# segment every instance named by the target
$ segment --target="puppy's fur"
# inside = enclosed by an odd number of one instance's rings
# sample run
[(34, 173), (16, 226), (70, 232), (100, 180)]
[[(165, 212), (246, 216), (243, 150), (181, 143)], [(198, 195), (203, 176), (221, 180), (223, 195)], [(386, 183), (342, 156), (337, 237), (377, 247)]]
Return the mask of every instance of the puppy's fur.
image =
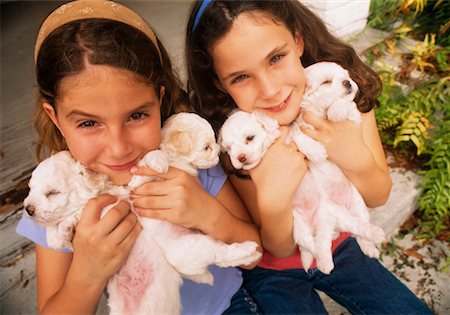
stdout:
[[(143, 228), (125, 263), (116, 275), (110, 279), (108, 286), (109, 298), (108, 302), (112, 314), (177, 314), (181, 312), (179, 289), (183, 276), (201, 283), (213, 284), (213, 277), (207, 269), (208, 265), (213, 264), (223, 267), (251, 264), (261, 256), (257, 249), (257, 243), (248, 241), (229, 245), (215, 240), (209, 236), (173, 225), (165, 221), (140, 217), (139, 221)], [(57, 249), (70, 248), (74, 227), (78, 221), (81, 211), (88, 200), (100, 193), (109, 193), (117, 195), (122, 199), (127, 199), (130, 190), (147, 181), (156, 179), (143, 176), (134, 176), (127, 187), (115, 186), (110, 183), (107, 176), (90, 172), (72, 157), (68, 151), (62, 151), (39, 164), (33, 173), (30, 182), (30, 195), (23, 201), (27, 211), (37, 223), (47, 227), (47, 240), (49, 247)], [(211, 126), (197, 115), (183, 113), (175, 115), (168, 120), (163, 129), (160, 149), (148, 153), (140, 163), (146, 165), (159, 172), (167, 172), (169, 165), (174, 165), (196, 176), (197, 168), (209, 168), (218, 163), (218, 149)]]
[[(294, 238), (300, 249), (302, 262), (305, 269), (309, 268), (314, 257), (317, 261), (317, 268), (328, 275), (334, 267), (331, 250), (331, 243), (337, 232), (346, 231), (355, 235), (363, 252), (370, 257), (378, 257), (379, 252), (374, 244), (383, 241), (384, 233), (382, 229), (370, 223), (367, 208), (361, 196), (339, 167), (327, 160), (326, 149), (322, 144), (301, 133), (299, 126), (308, 126), (300, 116), (293, 124), (288, 138), (295, 142), (300, 151), (304, 153), (310, 161), (309, 167), (293, 199)], [(353, 99), (357, 91), (357, 85), (349, 76), (347, 71), (335, 63), (320, 62), (306, 68), (307, 84), (301, 107), (334, 121), (349, 119), (355, 122), (362, 121)], [(279, 135), (277, 121), (259, 114), (236, 111), (230, 116), (221, 128), (219, 139), (222, 149), (230, 155), (231, 162), (235, 168), (250, 169), (257, 165), (268, 148)], [(268, 131), (262, 126), (271, 126)]]

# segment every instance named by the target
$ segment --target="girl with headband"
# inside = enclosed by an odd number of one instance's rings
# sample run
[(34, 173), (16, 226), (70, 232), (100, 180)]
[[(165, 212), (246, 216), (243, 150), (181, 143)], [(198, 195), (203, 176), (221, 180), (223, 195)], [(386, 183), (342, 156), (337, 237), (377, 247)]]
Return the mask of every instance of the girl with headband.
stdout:
[[(35, 62), (38, 90), (35, 124), (38, 136), (38, 156), (46, 152), (53, 153), (68, 149), (74, 157), (90, 170), (108, 175), (115, 184), (125, 185), (131, 177), (131, 173), (151, 176), (157, 174), (144, 168), (134, 169), (137, 162), (149, 151), (158, 148), (160, 141), (160, 128), (165, 119), (187, 104), (185, 95), (173, 71), (166, 51), (148, 24), (135, 12), (115, 2), (102, 0), (79, 0), (62, 5), (49, 15), (40, 28), (35, 49)], [(17, 232), (36, 243), (36, 265), (39, 313), (70, 314), (94, 314), (107, 282), (121, 267), (142, 228), (126, 202), (122, 202), (100, 219), (101, 209), (115, 201), (115, 196), (102, 195), (90, 200), (83, 210), (73, 240), (73, 251), (53, 251), (46, 246), (45, 231), (25, 215), (18, 224)], [(222, 170), (217, 167), (211, 170), (201, 171), (197, 179), (173, 167), (167, 174), (157, 175), (165, 180), (145, 184), (132, 192), (138, 215), (155, 217), (198, 230), (228, 243), (250, 240), (260, 242), (257, 230)], [(181, 289), (183, 314), (251, 313), (255, 306), (241, 286), (242, 281), (241, 272), (236, 268), (217, 268), (213, 266), (211, 270), (215, 278), (214, 286), (202, 285), (186, 280)]]
[(292, 143), (285, 144), (288, 126), (298, 116), (306, 82), (304, 68), (318, 61), (329, 61), (338, 63), (348, 70), (361, 89), (355, 99), (363, 118), (361, 125), (346, 121), (333, 123), (310, 112), (303, 113), (303, 118), (315, 128), (301, 131), (325, 145), (330, 160), (339, 166), (360, 192), (369, 207), (383, 205), (389, 194), (391, 183), (381, 142), (378, 133), (373, 109), (381, 89), (381, 83), (376, 74), (360, 60), (353, 49), (329, 33), (325, 25), (320, 19), (297, 0), (273, 1), (195, 1), (191, 9), (186, 38), (186, 50), (190, 92), (195, 109), (219, 130), (229, 113), (238, 108), (246, 112), (261, 111), (276, 119), (281, 126), (282, 136), (269, 149), (260, 164), (247, 174), (236, 174), (225, 158), (222, 162), (230, 172), (230, 179), (241, 196), (259, 229), (265, 252), (257, 268), (243, 271), (245, 286), (264, 314), (325, 314), (326, 310), (316, 290), (322, 290), (352, 313), (365, 314), (431, 314), (426, 305), (421, 301), (375, 259), (369, 258), (362, 253), (355, 240), (346, 233), (341, 233), (332, 245), (335, 268), (328, 276), (314, 267), (306, 272), (302, 267), (300, 254), (293, 238), (292, 197), (308, 167), (308, 162)]

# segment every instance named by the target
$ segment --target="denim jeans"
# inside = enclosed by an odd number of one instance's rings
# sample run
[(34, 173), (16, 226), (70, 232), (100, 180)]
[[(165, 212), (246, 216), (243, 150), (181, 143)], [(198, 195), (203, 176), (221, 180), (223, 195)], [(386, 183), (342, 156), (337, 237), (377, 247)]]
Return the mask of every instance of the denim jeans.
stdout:
[(253, 299), (249, 294), (247, 290), (242, 286), (241, 287), (238, 292), (232, 298), (230, 307), (222, 315), (242, 315), (246, 314), (249, 315), (262, 314)]
[(378, 260), (368, 257), (363, 254), (354, 238), (348, 238), (334, 251), (333, 258), (335, 267), (329, 276), (316, 269), (312, 269), (307, 272), (303, 269), (291, 269), (281, 271), (265, 269), (257, 267), (251, 271), (243, 270), (244, 282), (245, 286), (263, 314), (328, 314), (316, 290), (321, 290), (353, 314), (433, 314), (426, 305), (418, 298), (389, 271), (382, 266)]

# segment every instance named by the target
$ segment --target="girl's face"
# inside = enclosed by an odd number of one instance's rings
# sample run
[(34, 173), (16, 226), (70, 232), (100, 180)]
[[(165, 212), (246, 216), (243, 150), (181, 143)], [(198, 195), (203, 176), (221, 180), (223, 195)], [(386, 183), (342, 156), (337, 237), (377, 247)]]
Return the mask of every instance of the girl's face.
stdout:
[(261, 111), (274, 118), (282, 125), (286, 125), (292, 122), (299, 113), (300, 105), (305, 87), (305, 78), (304, 69), (299, 58), (303, 52), (303, 41), (300, 35), (293, 36), (283, 23), (275, 23), (271, 16), (260, 12), (244, 13), (238, 16), (229, 32), (212, 46), (212, 56), (216, 73), (219, 79), (218, 86), (230, 95), (241, 110), (248, 112)]
[(56, 113), (51, 105), (44, 103), (44, 109), (61, 132), (65, 139), (69, 150), (74, 157), (90, 170), (108, 175), (115, 184), (124, 185), (130, 180), (131, 176), (129, 170), (149, 151), (158, 148), (160, 141), (160, 110), (161, 102), (164, 92), (164, 86), (160, 91), (159, 99), (154, 87), (138, 80), (136, 75), (126, 70), (100, 65), (88, 65), (85, 70), (78, 74), (66, 77), (61, 80), (58, 92), (59, 96), (56, 101)]

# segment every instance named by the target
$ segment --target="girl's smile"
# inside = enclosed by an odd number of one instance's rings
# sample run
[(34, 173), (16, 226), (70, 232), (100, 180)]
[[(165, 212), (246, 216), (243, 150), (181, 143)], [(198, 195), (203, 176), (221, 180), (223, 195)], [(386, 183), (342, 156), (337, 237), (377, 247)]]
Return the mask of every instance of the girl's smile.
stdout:
[(108, 175), (114, 183), (122, 185), (128, 183), (131, 177), (129, 170), (149, 151), (157, 148), (160, 143), (160, 101), (164, 93), (164, 87), (161, 86), (159, 98), (154, 86), (140, 80), (137, 76), (129, 71), (108, 66), (88, 64), (83, 72), (63, 78), (58, 89), (60, 97), (56, 99), (56, 112), (50, 104), (43, 104), (47, 113), (61, 132), (72, 155), (85, 166), (94, 171)]
[(122, 164), (124, 165), (105, 165), (109, 168), (114, 171), (122, 171), (131, 169), (131, 168), (137, 164), (139, 160), (137, 159), (134, 160), (128, 163)]
[(281, 112), (288, 106), (291, 94), (290, 96), (289, 94), (288, 98), (287, 98), (278, 105), (274, 106), (275, 107), (263, 108), (263, 111), (272, 112), (274, 113)]
[(230, 95), (240, 109), (248, 112), (261, 111), (278, 120), (281, 125), (288, 125), (297, 117), (306, 83), (303, 67), (300, 60), (303, 50), (303, 41), (300, 35), (293, 36), (284, 24), (275, 21), (264, 13), (254, 12), (252, 13), (244, 13), (238, 16), (229, 32), (214, 44), (211, 51), (216, 72), (219, 79), (218, 85)]

